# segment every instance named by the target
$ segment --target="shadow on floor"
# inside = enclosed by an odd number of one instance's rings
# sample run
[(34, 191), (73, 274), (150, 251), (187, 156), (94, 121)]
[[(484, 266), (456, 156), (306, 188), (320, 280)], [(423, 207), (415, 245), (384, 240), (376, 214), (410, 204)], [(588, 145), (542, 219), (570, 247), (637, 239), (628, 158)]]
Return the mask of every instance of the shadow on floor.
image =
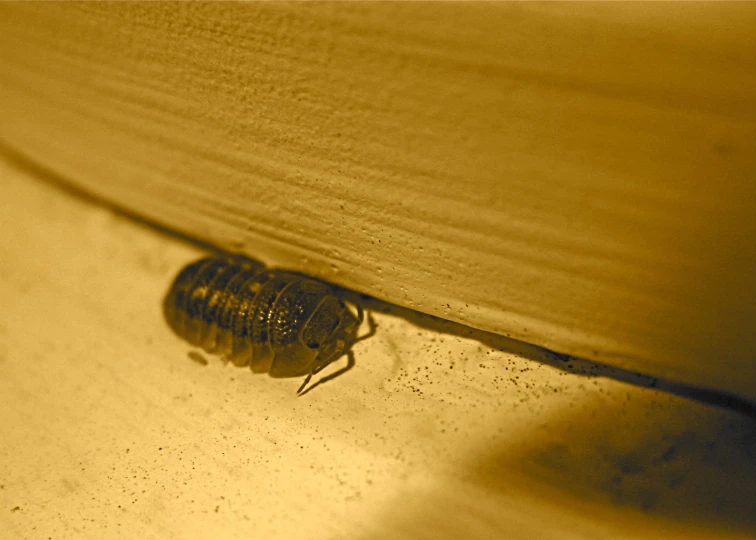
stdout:
[(634, 393), (632, 400), (608, 405), (606, 401), (593, 400), (549, 418), (522, 435), (519, 444), (506, 437), (485, 441), (481, 452), (467, 455), (456, 465), (454, 478), (440, 480), (436, 485), (408, 488), (370, 523), (374, 530), (363, 538), (377, 539), (400, 536), (435, 539), (439, 530), (443, 537), (488, 538), (604, 538), (620, 536), (624, 538), (675, 538), (752, 537), (756, 531), (756, 421), (734, 412), (698, 405), (682, 399), (659, 400), (655, 393)]

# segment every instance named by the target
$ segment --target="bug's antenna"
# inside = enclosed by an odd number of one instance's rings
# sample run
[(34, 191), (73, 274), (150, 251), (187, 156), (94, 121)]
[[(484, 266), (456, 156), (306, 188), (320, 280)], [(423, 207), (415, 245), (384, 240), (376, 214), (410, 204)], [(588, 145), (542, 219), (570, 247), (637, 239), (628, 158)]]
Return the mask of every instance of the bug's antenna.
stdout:
[(373, 319), (372, 313), (368, 312), (367, 319), (368, 319), (369, 329), (368, 333), (355, 339), (350, 343), (353, 345), (358, 342), (369, 338), (375, 335), (378, 324)]
[[(333, 379), (340, 376), (354, 367), (356, 362), (353, 353), (350, 349), (347, 353), (347, 365), (339, 370), (324, 377), (311, 386), (306, 390), (298, 394), (298, 398), (313, 390), (320, 385)], [(309, 381), (311, 374), (309, 374), (305, 383)], [(318, 369), (314, 372), (317, 373)]]
[(302, 395), (303, 395), (303, 390), (309, 382), (311, 380), (312, 374), (311, 372), (310, 374), (308, 374), (304, 381), (297, 391), (297, 395), (298, 397)]

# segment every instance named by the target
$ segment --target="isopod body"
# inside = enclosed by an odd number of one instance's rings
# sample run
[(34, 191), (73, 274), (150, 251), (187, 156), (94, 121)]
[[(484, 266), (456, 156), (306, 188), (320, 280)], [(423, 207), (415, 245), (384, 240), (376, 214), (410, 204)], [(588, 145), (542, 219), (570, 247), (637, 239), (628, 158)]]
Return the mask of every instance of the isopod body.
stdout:
[(363, 310), (358, 304), (356, 317), (331, 287), (321, 282), (293, 272), (266, 268), (260, 263), (241, 257), (206, 257), (185, 267), (177, 276), (164, 300), (164, 317), (176, 334), (191, 344), (200, 347), (209, 353), (223, 356), (238, 367), (249, 366), (254, 373), (266, 373), (273, 377), (288, 377), (307, 376), (299, 391), (303, 389), (312, 376), (347, 352), (352, 366), (353, 360), (349, 348), (356, 340), (356, 332), (363, 319)]

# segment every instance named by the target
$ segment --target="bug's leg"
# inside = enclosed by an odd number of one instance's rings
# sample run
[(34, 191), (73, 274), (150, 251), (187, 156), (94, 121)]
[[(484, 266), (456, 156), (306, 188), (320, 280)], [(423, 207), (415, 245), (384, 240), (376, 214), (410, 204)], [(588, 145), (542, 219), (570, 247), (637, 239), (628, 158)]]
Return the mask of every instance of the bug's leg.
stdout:
[[(375, 335), (377, 329), (377, 325), (374, 320), (370, 312), (367, 317), (369, 326), (369, 332), (366, 334), (357, 338), (351, 342), (353, 344), (371, 337)], [(360, 307), (360, 315), (362, 315), (362, 311)]]
[[(299, 398), (300, 397), (311, 391), (318, 386), (335, 378), (343, 374), (351, 369), (355, 366), (356, 362), (353, 354), (351, 350), (347, 352), (347, 357), (348, 361), (346, 366), (331, 374), (321, 379), (314, 384), (305, 391), (297, 394)], [(316, 373), (325, 367), (324, 365), (312, 373)], [(308, 375), (307, 380), (309, 381), (311, 375)]]

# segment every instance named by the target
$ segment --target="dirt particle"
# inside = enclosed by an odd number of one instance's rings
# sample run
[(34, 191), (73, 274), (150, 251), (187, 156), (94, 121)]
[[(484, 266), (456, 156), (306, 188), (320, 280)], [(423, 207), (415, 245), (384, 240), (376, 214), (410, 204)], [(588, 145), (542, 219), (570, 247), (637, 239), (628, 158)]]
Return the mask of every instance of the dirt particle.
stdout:
[(188, 354), (189, 359), (190, 359), (196, 363), (200, 364), (205, 366), (208, 365), (208, 360), (200, 353), (196, 351), (190, 351)]

